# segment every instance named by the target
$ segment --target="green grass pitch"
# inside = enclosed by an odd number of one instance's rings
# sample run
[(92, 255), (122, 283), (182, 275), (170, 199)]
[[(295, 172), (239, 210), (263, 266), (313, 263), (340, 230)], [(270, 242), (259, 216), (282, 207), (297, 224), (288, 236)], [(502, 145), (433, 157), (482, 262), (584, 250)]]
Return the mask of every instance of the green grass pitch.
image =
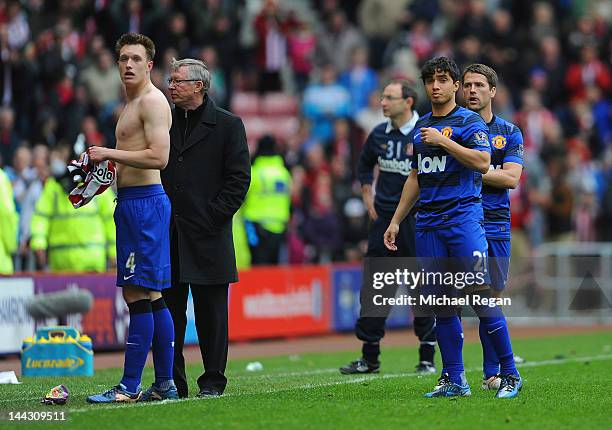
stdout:
[[(120, 369), (99, 370), (93, 378), (23, 378), (22, 385), (0, 385), (0, 428), (125, 429), (348, 429), (427, 429), (440, 428), (477, 430), (482, 429), (612, 429), (612, 331), (589, 334), (514, 340), (514, 351), (527, 360), (519, 368), (525, 382), (520, 396), (515, 399), (494, 399), (494, 392), (480, 390), (481, 349), (479, 344), (469, 343), (463, 347), (468, 380), (472, 386), (472, 397), (455, 399), (425, 399), (421, 396), (435, 385), (437, 376), (418, 377), (412, 373), (416, 357), (416, 348), (383, 348), (381, 374), (365, 376), (341, 376), (336, 368), (357, 356), (357, 341), (355, 351), (262, 358), (263, 372), (246, 372), (247, 360), (230, 361), (227, 374), (229, 383), (224, 397), (212, 399), (194, 399), (154, 404), (89, 405), (84, 401), (87, 395), (100, 392), (117, 383), (121, 375)], [(8, 411), (66, 411), (67, 422), (11, 422), (7, 420)], [(60, 383), (66, 384), (72, 394), (66, 406), (44, 406), (39, 403), (40, 398), (49, 388)], [(197, 392), (196, 378), (202, 370), (200, 364), (188, 367), (192, 394)], [(142, 385), (152, 382), (153, 370), (146, 368)]]

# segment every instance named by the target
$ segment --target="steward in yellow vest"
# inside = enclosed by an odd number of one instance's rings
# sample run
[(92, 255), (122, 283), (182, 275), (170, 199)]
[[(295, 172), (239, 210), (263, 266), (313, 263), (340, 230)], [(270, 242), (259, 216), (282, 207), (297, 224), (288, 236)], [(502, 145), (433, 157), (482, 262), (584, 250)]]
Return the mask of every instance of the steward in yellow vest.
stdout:
[(290, 218), (291, 194), (291, 175), (285, 166), (282, 156), (277, 155), (276, 142), (272, 136), (265, 136), (259, 141), (257, 152), (251, 166), (251, 184), (243, 208), (243, 214), (253, 265), (264, 264), (278, 264), (280, 248), (283, 242), (286, 228)]
[(18, 217), (15, 206), (12, 186), (10, 181), (4, 171), (0, 168), (0, 274), (4, 275), (8, 275), (12, 274), (14, 269), (13, 265), (12, 254), (17, 250), (17, 237)]
[(31, 224), (31, 238), (30, 247), (35, 251), (47, 250), (49, 270), (56, 272), (106, 272), (108, 261), (110, 266), (114, 266), (116, 257), (115, 238), (115, 227), (113, 217), (115, 196), (111, 189), (96, 197), (88, 204), (78, 209), (74, 209), (68, 198), (68, 193), (62, 183), (66, 178), (56, 179), (50, 176), (45, 183), (42, 193), (37, 203)]

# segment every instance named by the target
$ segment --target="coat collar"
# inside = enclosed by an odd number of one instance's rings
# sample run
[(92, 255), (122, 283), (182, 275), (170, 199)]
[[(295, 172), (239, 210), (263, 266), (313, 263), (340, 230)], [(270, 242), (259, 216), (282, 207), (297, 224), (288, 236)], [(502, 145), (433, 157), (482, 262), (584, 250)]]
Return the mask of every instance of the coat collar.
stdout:
[[(171, 143), (181, 154), (205, 138), (213, 129), (216, 124), (216, 105), (212, 99), (208, 96), (204, 103), (205, 103), (204, 109), (199, 119), (199, 123), (195, 127), (182, 147), (175, 139), (180, 139), (180, 136), (176, 136)], [(183, 110), (179, 108), (175, 108), (175, 116), (183, 114)]]

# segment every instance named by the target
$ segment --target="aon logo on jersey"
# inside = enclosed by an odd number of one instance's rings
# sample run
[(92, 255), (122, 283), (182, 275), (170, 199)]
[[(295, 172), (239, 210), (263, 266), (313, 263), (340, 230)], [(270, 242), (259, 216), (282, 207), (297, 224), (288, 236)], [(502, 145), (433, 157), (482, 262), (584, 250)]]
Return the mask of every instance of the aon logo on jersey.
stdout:
[(421, 154), (418, 154), (418, 173), (428, 173), (443, 172), (445, 171), (446, 163), (447, 156), (437, 157), (439, 156), (429, 157), (422, 157)]

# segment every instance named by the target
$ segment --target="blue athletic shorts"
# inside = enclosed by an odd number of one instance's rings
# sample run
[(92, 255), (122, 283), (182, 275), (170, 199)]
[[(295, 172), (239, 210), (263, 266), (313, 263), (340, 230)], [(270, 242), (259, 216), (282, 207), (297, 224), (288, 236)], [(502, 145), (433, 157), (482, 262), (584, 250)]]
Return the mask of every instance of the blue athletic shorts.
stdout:
[(170, 202), (160, 183), (152, 185), (119, 188), (114, 217), (116, 227), (117, 265), (117, 286), (138, 286), (157, 291), (170, 287), (170, 260), (169, 227), (171, 212)]
[[(488, 247), (484, 229), (481, 223), (474, 221), (455, 226), (433, 230), (417, 230), (415, 236), (417, 258), (422, 269), (427, 272), (436, 272), (453, 273), (457, 282), (453, 283), (460, 289), (476, 283), (476, 278), (481, 280), (478, 284), (489, 284), (490, 280), (487, 271), (487, 251)], [(427, 291), (439, 292), (442, 290), (429, 283)]]
[(511, 242), (508, 240), (488, 239), (488, 252), (489, 272), (491, 280), (491, 285), (494, 290), (501, 291), (505, 289), (506, 283), (508, 278), (510, 255)]

